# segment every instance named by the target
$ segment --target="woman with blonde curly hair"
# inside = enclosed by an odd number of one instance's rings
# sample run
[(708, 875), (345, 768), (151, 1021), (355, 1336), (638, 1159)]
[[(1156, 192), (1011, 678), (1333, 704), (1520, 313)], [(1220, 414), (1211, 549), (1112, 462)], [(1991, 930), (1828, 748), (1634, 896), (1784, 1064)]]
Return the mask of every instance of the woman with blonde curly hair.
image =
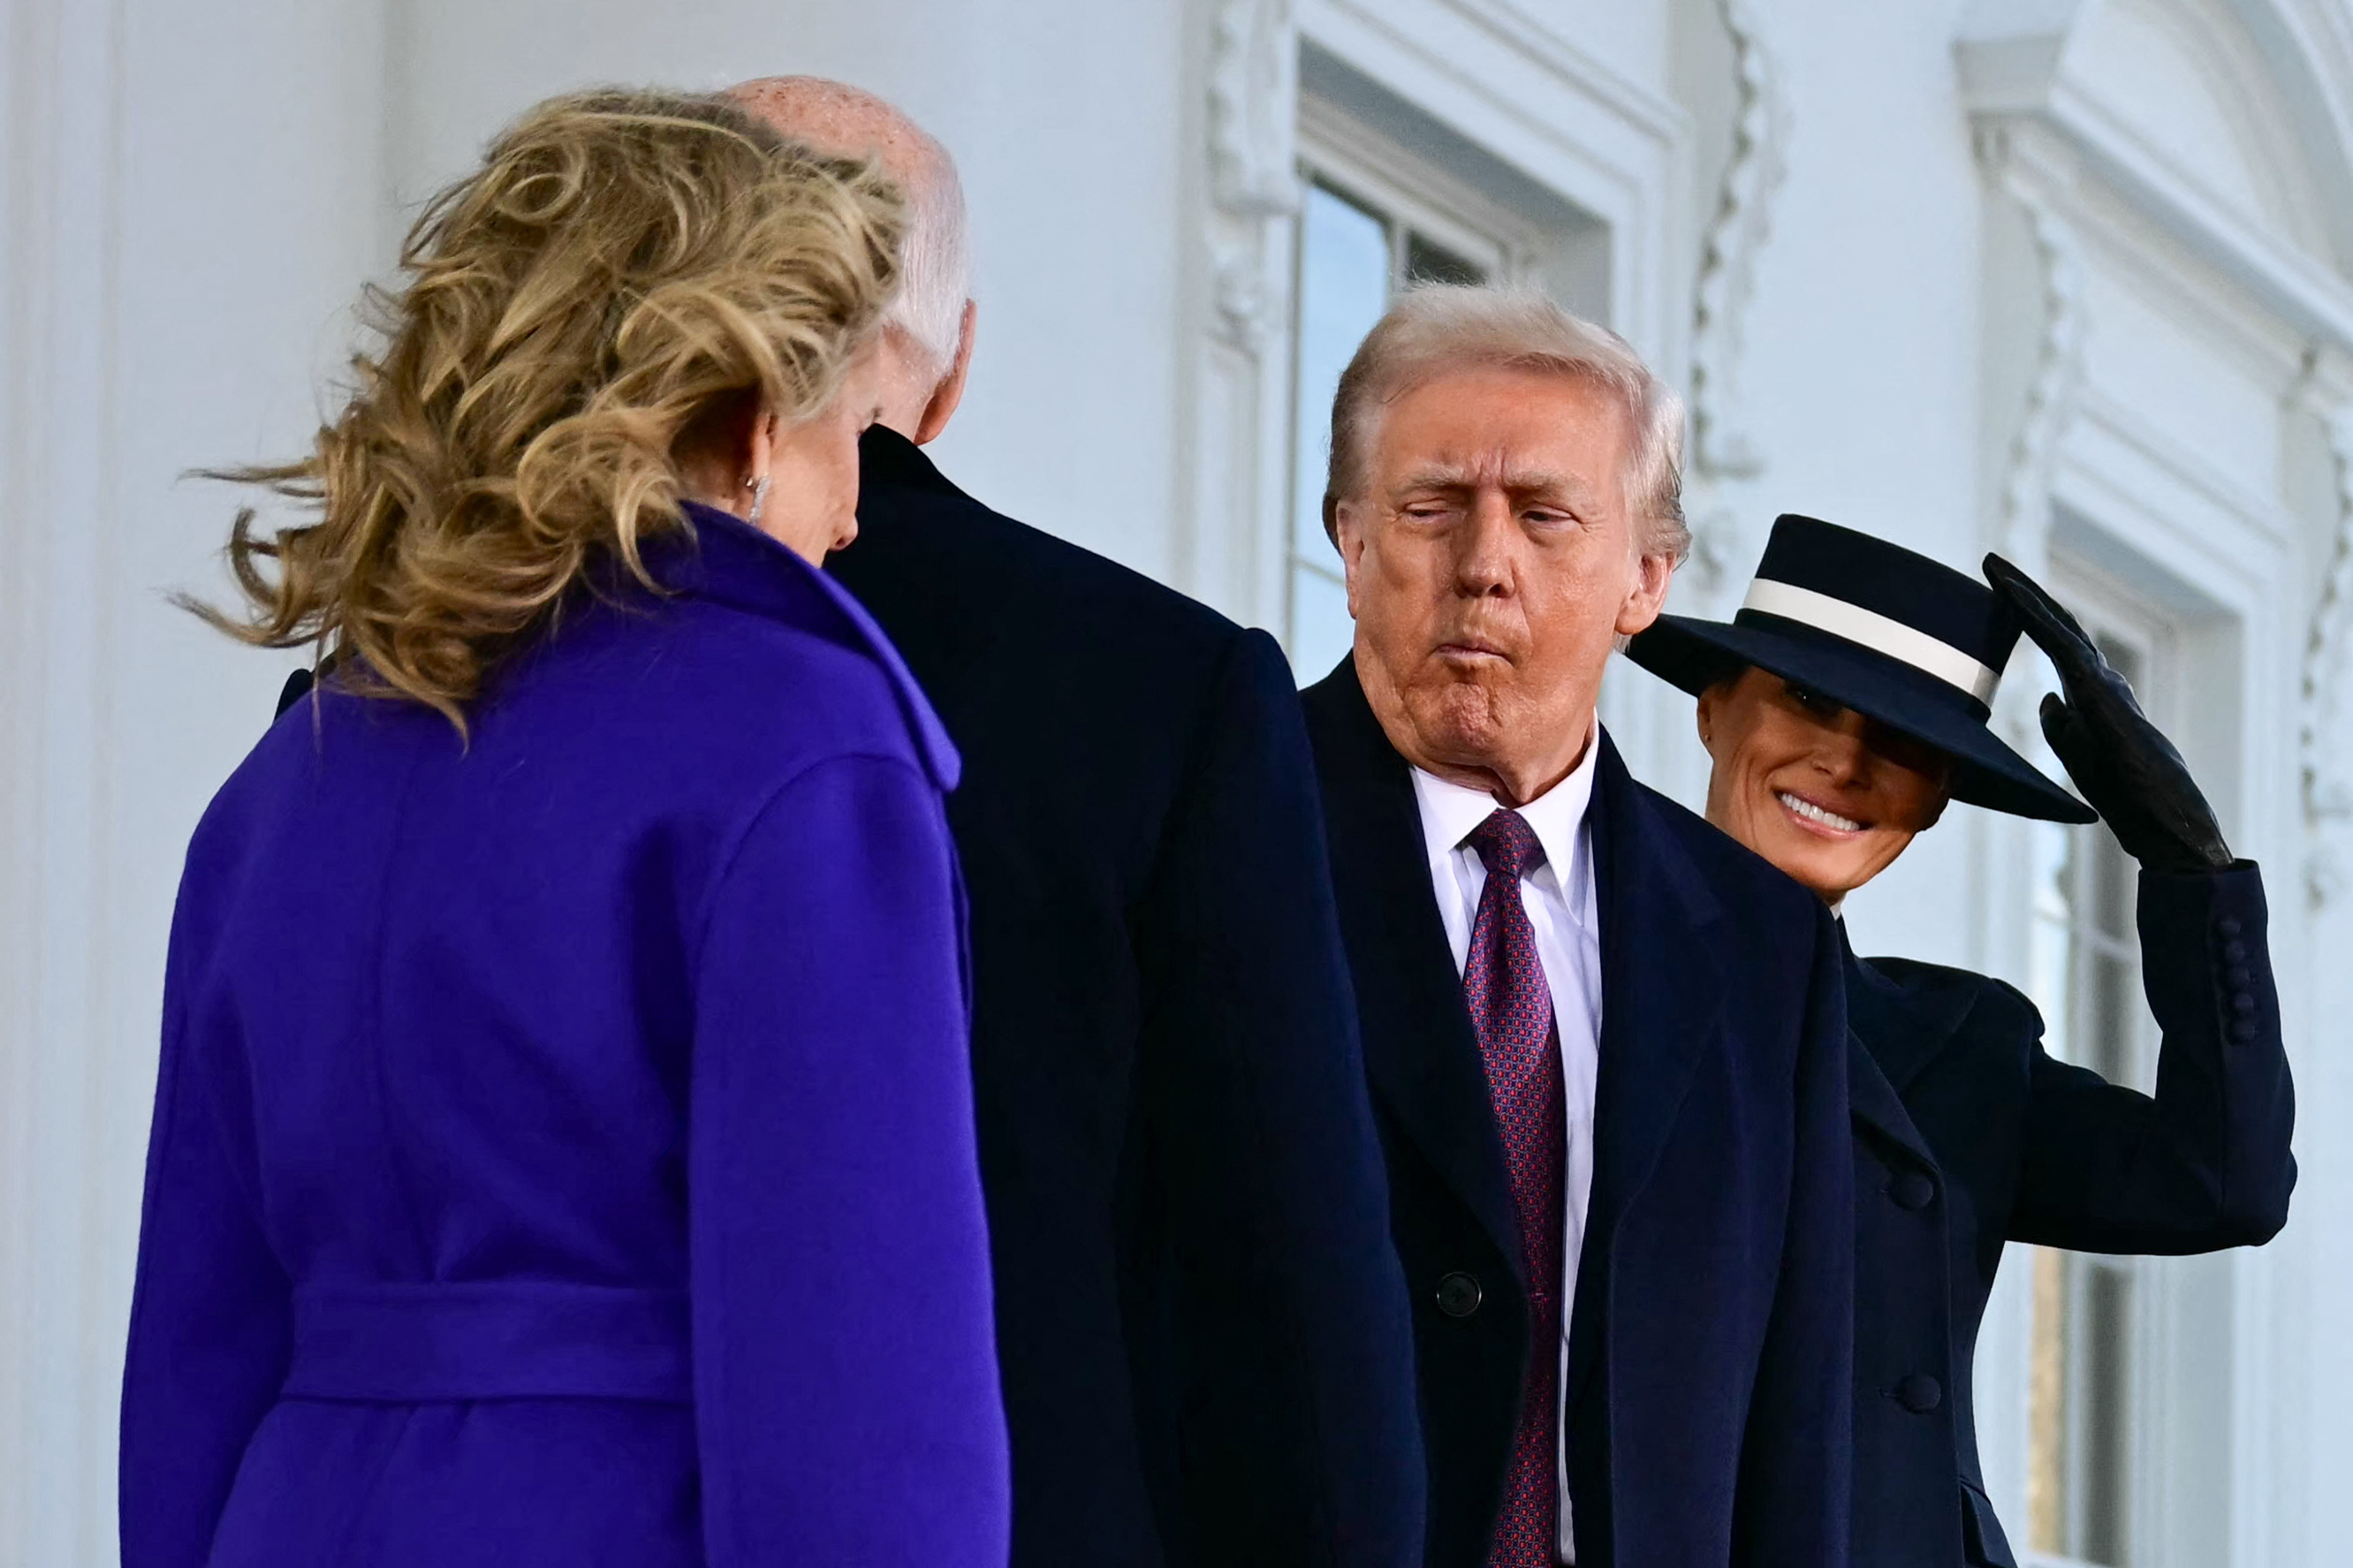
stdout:
[(201, 613), (249, 643), (331, 650), (333, 672), (277, 724), (216, 796), (192, 841), (174, 930), (121, 1429), (121, 1555), (127, 1568), (781, 1564), (994, 1568), (1008, 1550), (1008, 1478), (970, 1102), (957, 875), (942, 807), (958, 760), (886, 640), (815, 564), (855, 532), (857, 437), (871, 416), (871, 340), (897, 281), (898, 195), (867, 168), (818, 158), (712, 100), (606, 91), (537, 108), (424, 213), (403, 251), (401, 287), (374, 298), (384, 341), (307, 461), (240, 474), (309, 505), (316, 520), (265, 536), (240, 516), (228, 550), (246, 609)]

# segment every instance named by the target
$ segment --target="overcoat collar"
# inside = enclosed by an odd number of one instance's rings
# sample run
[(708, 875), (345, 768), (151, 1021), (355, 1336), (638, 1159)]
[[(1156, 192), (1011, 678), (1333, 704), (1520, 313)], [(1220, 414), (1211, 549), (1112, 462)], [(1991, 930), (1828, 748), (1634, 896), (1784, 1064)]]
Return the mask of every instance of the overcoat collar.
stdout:
[(933, 490), (961, 498), (965, 493), (942, 474), (921, 447), (888, 426), (879, 424), (869, 426), (860, 439), (861, 488), (888, 486)]
[[(1906, 987), (1869, 962), (1856, 957), (1849, 944), (1845, 949), (1846, 1001), (1850, 1030), (1861, 1039), (1893, 1089), (1900, 1095), (1918, 1074), (1950, 1044), (1973, 1006), (1975, 993), (1957, 987)], [(1841, 921), (1841, 942), (1845, 943), (1844, 926)]]
[[(1368, 1074), (1386, 1109), (1473, 1214), (1525, 1288), (1525, 1264), (1506, 1167), (1475, 1036), (1437, 909), (1407, 763), (1387, 740), (1347, 660), (1327, 682), (1333, 723), (1324, 737), (1335, 752), (1324, 769), (1337, 862), (1343, 866)], [(1723, 1003), (1723, 981), (1711, 934), (1725, 914), (1641, 787), (1632, 780), (1605, 731), (1601, 732), (1591, 819), (1604, 1002), (1597, 1091), (1595, 1176), (1572, 1323), (1570, 1394), (1598, 1359), (1609, 1262), (1619, 1225), (1653, 1172)]]
[(887, 677), (929, 775), (941, 790), (953, 790), (960, 774), (960, 757), (929, 702), (886, 636), (849, 592), (776, 540), (730, 514), (696, 502), (682, 502), (691, 536), (671, 534), (649, 542), (644, 552), (649, 571), (667, 588), (793, 626), (864, 654), (880, 666)]

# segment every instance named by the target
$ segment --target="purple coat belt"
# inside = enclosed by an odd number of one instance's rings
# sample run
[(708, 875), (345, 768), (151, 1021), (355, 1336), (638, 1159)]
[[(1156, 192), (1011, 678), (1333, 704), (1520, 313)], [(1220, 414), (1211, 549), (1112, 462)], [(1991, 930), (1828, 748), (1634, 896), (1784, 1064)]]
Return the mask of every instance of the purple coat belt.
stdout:
[(125, 1568), (850, 1565), (1001, 1568), (1008, 1546), (1008, 1479), (973, 1122), (962, 900), (942, 802), (959, 761), (893, 650), (848, 595), (771, 541), (723, 514), (692, 508), (693, 536), (659, 541), (648, 558), (670, 592), (583, 598), (474, 704), (468, 743), (429, 710), (326, 687), (286, 713), (219, 793), (193, 838), (175, 915), (122, 1412), (121, 1520)]

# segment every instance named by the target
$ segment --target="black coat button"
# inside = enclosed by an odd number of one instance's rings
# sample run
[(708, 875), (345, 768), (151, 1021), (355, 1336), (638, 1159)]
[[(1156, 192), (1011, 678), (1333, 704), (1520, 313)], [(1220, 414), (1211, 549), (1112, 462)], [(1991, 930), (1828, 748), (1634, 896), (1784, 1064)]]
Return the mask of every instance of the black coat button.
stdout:
[(1917, 1172), (1907, 1172), (1898, 1176), (1891, 1185), (1890, 1192), (1894, 1203), (1907, 1210), (1916, 1211), (1926, 1208), (1936, 1197), (1936, 1185), (1930, 1178)]
[(2242, 1017), (2232, 1023), (2229, 1032), (2232, 1039), (2242, 1044), (2253, 1042), (2260, 1033), (2258, 1023), (2252, 1017)]
[(2227, 963), (2233, 964), (2243, 963), (2248, 956), (2247, 945), (2242, 941), (2232, 940), (2225, 943), (2222, 950), (2223, 956)]
[(1477, 1310), (1483, 1299), (1483, 1291), (1477, 1279), (1469, 1273), (1457, 1271), (1445, 1275), (1438, 1284), (1436, 1300), (1440, 1311), (1452, 1318), (1467, 1318)]
[(2216, 929), (2222, 936), (2229, 938), (2240, 936), (2242, 931), (2242, 923), (2235, 918), (2224, 917), (2217, 921)]
[(1906, 1376), (1898, 1383), (1894, 1392), (1896, 1399), (1905, 1408), (1915, 1414), (1926, 1414), (1936, 1410), (1941, 1404), (1943, 1392), (1941, 1384), (1936, 1378), (1924, 1373), (1915, 1373)]

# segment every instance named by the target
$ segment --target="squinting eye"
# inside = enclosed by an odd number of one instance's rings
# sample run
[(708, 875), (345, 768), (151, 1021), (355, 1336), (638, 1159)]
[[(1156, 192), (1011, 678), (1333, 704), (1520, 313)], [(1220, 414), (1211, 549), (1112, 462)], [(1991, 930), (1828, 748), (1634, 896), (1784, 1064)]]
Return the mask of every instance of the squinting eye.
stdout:
[(1823, 717), (1832, 716), (1842, 710), (1843, 705), (1815, 691), (1793, 682), (1786, 682), (1786, 690), (1790, 699), (1810, 713)]

